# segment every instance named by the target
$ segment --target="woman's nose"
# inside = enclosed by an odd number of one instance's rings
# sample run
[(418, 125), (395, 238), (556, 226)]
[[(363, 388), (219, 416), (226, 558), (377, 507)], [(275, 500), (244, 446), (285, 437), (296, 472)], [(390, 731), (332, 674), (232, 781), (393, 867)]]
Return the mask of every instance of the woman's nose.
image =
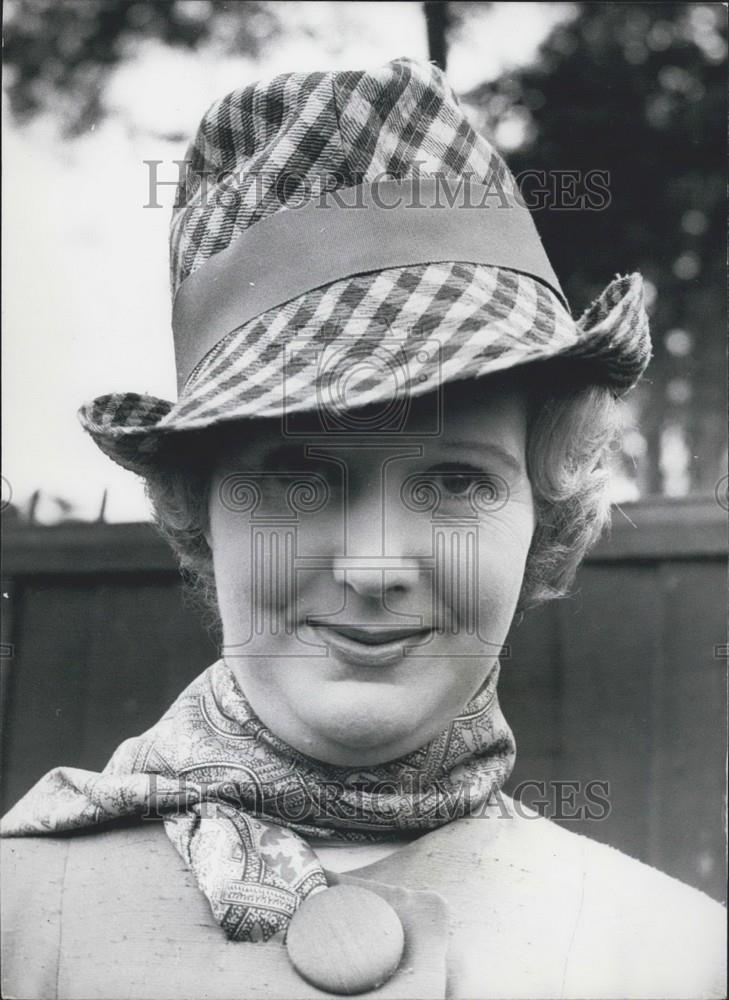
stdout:
[(384, 497), (381, 490), (372, 489), (349, 504), (345, 517), (344, 551), (335, 556), (333, 569), (335, 581), (361, 596), (382, 599), (386, 594), (405, 593), (413, 589), (418, 583), (423, 568), (415, 555), (410, 534), (413, 524), (412, 514), (409, 520), (402, 517), (398, 507), (399, 497)]
[(392, 557), (335, 557), (333, 573), (336, 583), (354, 592), (359, 596), (376, 600), (383, 600), (387, 595), (405, 594), (415, 588), (419, 579), (420, 567), (417, 560)]

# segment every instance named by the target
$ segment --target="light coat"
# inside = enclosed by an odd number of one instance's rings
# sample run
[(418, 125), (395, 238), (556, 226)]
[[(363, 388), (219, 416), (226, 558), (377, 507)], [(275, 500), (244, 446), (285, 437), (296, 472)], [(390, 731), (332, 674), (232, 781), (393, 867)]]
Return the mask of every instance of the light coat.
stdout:
[[(371, 995), (382, 998), (663, 998), (726, 997), (724, 908), (707, 896), (619, 852), (537, 817), (491, 815), (454, 822), (355, 872), (330, 876), (330, 881), (361, 884), (384, 896), (401, 915), (407, 942), (403, 962), (391, 981)], [(225, 939), (194, 879), (157, 822), (63, 836), (9, 839), (2, 842), (3, 965), (2, 993), (5, 998), (141, 998), (300, 998), (325, 996), (296, 975), (281, 943), (233, 943)]]

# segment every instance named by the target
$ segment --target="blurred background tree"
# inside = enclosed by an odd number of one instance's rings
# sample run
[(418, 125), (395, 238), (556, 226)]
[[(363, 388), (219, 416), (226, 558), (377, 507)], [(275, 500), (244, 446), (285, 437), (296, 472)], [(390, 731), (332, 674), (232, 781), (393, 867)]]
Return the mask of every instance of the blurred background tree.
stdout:
[[(641, 270), (647, 282), (655, 352), (648, 379), (629, 400), (630, 422), (622, 457), (624, 475), (638, 494), (710, 492), (725, 471), (725, 228), (726, 8), (718, 3), (576, 3), (541, 6), (559, 9), (551, 31), (531, 63), (470, 88), (462, 96), (480, 126), (503, 151), (516, 174), (526, 170), (607, 172), (610, 204), (601, 211), (536, 211), (536, 222), (575, 311), (580, 312), (617, 271)], [(4, 13), (6, 91), (15, 120), (24, 124), (49, 111), (68, 140), (85, 133), (111, 112), (105, 100), (112, 72), (152, 43), (186, 51), (223, 53), (265, 59), (265, 48), (293, 31), (305, 32), (314, 45), (332, 31), (327, 5), (209, 0), (7, 0)], [(426, 3), (419, 5), (432, 59), (456, 69), (461, 43), (498, 13), (499, 3)], [(385, 4), (371, 4), (373, 18), (383, 16), (382, 31), (387, 32)], [(173, 128), (164, 138), (183, 141)]]
[(634, 396), (635, 422), (642, 428), (627, 435), (625, 459), (640, 458), (640, 493), (710, 491), (726, 470), (725, 376), (726, 64), (726, 8), (722, 5), (670, 3), (580, 3), (571, 22), (557, 26), (542, 46), (536, 63), (476, 89), (463, 98), (481, 110), (484, 130), (502, 139), (512, 170), (605, 170), (609, 176), (610, 205), (604, 211), (543, 211), (536, 214), (537, 225), (574, 309), (583, 309), (601, 289), (607, 275), (638, 269), (648, 281), (654, 354), (647, 381)]
[(140, 46), (151, 40), (189, 50), (215, 44), (225, 51), (252, 56), (281, 28), (281, 12), (276, 10), (277, 4), (244, 0), (45, 0), (13, 0), (5, 5), (4, 26), (5, 63), (11, 75), (5, 85), (12, 110), (20, 120), (27, 121), (43, 110), (58, 114), (63, 132), (69, 137), (79, 135), (107, 114), (104, 98), (111, 71), (122, 62), (135, 56)]

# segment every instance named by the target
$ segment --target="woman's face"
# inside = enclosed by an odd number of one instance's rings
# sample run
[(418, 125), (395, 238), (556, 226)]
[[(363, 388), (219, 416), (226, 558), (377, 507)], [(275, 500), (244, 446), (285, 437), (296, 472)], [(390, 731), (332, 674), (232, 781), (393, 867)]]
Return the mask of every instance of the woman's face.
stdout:
[(427, 743), (457, 715), (482, 685), (504, 641), (517, 603), (534, 526), (533, 500), (525, 463), (526, 405), (520, 389), (497, 377), (469, 385), (456, 383), (445, 392), (437, 424), (432, 417), (435, 394), (413, 401), (404, 427), (398, 433), (323, 432), (317, 419), (303, 417), (285, 427), (276, 421), (240, 425), (240, 440), (229, 434), (216, 460), (211, 484), (209, 530), (226, 659), (260, 720), (283, 740), (305, 754), (341, 766), (369, 765), (395, 759)]

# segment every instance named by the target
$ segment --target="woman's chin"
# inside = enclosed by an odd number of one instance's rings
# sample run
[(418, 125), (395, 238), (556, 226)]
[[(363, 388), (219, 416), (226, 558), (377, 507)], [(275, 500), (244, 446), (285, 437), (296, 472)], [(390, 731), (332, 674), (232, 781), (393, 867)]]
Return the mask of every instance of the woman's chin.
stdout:
[(301, 739), (295, 741), (300, 749), (309, 755), (333, 764), (343, 766), (371, 765), (391, 760), (411, 752), (430, 738), (427, 721), (410, 699), (395, 700), (391, 689), (386, 692), (358, 692), (356, 700), (335, 695), (318, 699), (316, 705), (307, 706), (307, 712), (299, 712), (301, 727)]

